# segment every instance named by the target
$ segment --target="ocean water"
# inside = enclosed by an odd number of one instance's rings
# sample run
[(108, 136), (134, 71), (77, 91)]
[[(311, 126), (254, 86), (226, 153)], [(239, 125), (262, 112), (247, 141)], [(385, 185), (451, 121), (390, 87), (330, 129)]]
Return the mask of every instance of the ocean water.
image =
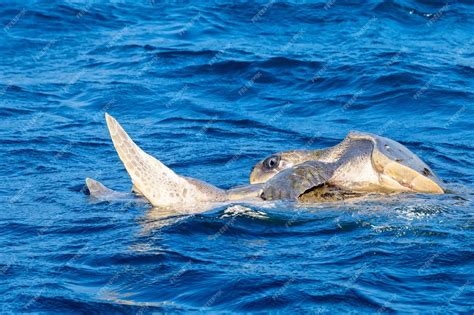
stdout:
[[(0, 7), (0, 238), (0, 313), (72, 312), (77, 313), (142, 313), (191, 311), (352, 313), (472, 313), (474, 309), (474, 162), (473, 106), (474, 98), (474, 4), (470, 1), (333, 1), (164, 3), (156, 1), (133, 2), (27, 1), (3, 1)], [(131, 190), (130, 180), (111, 143), (103, 116), (106, 111), (118, 119), (139, 145), (179, 173), (198, 178), (224, 188), (246, 183), (253, 164), (274, 152), (300, 148), (321, 148), (337, 144), (351, 129), (372, 132), (395, 139), (419, 155), (444, 180), (449, 193), (441, 196), (409, 195), (372, 200), (306, 207), (280, 202), (264, 208), (238, 203), (190, 216), (172, 216), (138, 202), (97, 202), (84, 190), (84, 179), (90, 176), (119, 191)]]

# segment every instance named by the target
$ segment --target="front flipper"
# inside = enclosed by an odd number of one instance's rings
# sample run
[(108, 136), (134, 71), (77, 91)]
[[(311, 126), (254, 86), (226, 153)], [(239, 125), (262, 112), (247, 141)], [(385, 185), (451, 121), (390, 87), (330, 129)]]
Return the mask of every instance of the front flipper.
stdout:
[(285, 170), (279, 173), (273, 177), (263, 185), (263, 190), (260, 197), (265, 200), (296, 199), (310, 189), (321, 185), (327, 182), (331, 177), (334, 171), (332, 164), (315, 161), (309, 161)]
[(189, 205), (193, 206), (197, 203), (216, 202), (225, 201), (226, 196), (224, 191), (209, 184), (193, 179), (184, 177), (177, 174), (161, 162), (138, 147), (121, 126), (112, 116), (105, 114), (107, 124), (113, 144), (128, 173), (132, 180), (134, 186), (134, 190), (139, 192), (154, 206), (159, 207)]

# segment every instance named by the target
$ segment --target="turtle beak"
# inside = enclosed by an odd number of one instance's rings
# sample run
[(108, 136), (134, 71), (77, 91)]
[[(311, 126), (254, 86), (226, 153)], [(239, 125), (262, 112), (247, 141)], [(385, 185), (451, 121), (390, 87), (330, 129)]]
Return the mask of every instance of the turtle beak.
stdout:
[(259, 176), (260, 171), (256, 168), (258, 167), (254, 167), (251, 172), (250, 177), (250, 184), (257, 184), (257, 178), (261, 176)]
[(260, 166), (261, 165), (256, 165), (252, 170), (252, 171), (250, 175), (250, 183), (253, 184), (265, 183), (266, 181), (274, 175), (270, 172), (264, 172)]

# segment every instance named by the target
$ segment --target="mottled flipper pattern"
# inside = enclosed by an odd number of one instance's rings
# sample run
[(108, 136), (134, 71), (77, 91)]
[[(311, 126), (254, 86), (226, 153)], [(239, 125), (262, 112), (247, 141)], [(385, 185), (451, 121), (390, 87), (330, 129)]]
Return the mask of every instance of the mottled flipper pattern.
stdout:
[(131, 178), (134, 185), (153, 206), (170, 206), (180, 204), (191, 204), (197, 202), (218, 201), (223, 195), (223, 191), (210, 185), (199, 185), (199, 183), (192, 183), (175, 173), (158, 160), (146, 153), (138, 147), (114, 118), (106, 114), (107, 125), (113, 142), (117, 152)]

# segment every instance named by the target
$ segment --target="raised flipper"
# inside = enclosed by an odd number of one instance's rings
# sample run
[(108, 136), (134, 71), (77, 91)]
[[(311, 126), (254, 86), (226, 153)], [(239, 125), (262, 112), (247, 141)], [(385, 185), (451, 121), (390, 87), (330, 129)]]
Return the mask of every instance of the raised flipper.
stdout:
[(307, 191), (321, 185), (325, 184), (331, 177), (334, 171), (332, 164), (315, 161), (309, 161), (284, 170), (273, 177), (263, 185), (261, 197), (265, 200), (290, 199), (295, 200)]
[(226, 195), (224, 191), (212, 185), (193, 179), (188, 179), (178, 175), (158, 160), (146, 153), (136, 145), (116, 120), (106, 113), (105, 115), (107, 124), (112, 140), (117, 152), (133, 182), (134, 186), (153, 206), (193, 205), (197, 202), (212, 202), (225, 201)]

